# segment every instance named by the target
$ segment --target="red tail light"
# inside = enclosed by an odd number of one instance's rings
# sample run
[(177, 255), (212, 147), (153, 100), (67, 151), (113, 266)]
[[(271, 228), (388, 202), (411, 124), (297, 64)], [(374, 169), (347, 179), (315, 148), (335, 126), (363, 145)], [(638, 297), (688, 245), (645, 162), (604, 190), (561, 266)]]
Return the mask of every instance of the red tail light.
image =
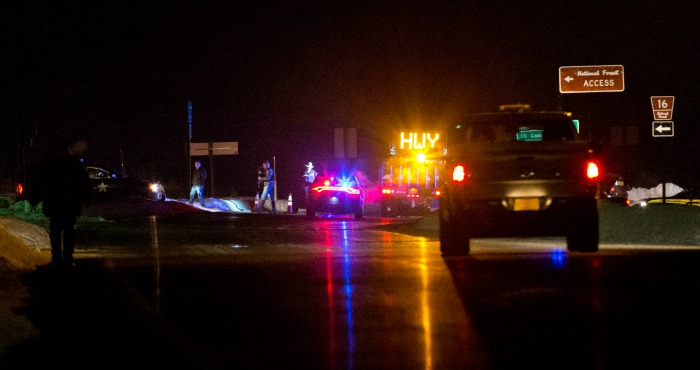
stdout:
[(587, 178), (593, 180), (598, 178), (600, 174), (599, 168), (597, 164), (596, 163), (592, 161), (588, 161), (586, 165), (586, 174)]
[(464, 182), (467, 176), (467, 172), (466, 168), (462, 165), (456, 165), (453, 169), (452, 174), (452, 178), (453, 182), (460, 183)]
[(22, 195), (23, 193), (23, 185), (22, 183), (18, 183), (16, 187), (16, 191), (18, 195)]

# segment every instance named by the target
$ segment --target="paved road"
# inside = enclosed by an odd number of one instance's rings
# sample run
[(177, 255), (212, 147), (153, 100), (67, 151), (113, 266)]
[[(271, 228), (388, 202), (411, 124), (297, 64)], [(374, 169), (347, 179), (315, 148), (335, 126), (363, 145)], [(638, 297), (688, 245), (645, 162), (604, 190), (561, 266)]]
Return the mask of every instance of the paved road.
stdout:
[(311, 220), (301, 216), (217, 213), (139, 218), (81, 226), (78, 268), (69, 274), (42, 269), (25, 276), (30, 295), (18, 312), (26, 316), (38, 332), (33, 339), (10, 350), (4, 368), (35, 368), (49, 364), (78, 368), (106, 368), (143, 367), (203, 369), (466, 369), (537, 369), (698, 368), (700, 347), (700, 252), (695, 248), (671, 249), (604, 246), (598, 254), (568, 254), (562, 240), (478, 240), (470, 257), (441, 258), (435, 233), (421, 236), (404, 233), (403, 225), (387, 225), (383, 219), (319, 218)]

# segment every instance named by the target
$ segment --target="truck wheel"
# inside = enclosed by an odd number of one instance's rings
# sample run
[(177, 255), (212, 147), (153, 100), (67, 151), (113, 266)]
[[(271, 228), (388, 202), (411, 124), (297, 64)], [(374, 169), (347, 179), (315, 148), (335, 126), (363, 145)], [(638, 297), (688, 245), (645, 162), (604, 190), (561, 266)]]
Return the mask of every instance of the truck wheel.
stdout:
[(567, 234), (567, 248), (569, 251), (590, 252), (597, 252), (599, 248), (599, 221), (597, 209), (593, 209), (586, 212), (579, 218), (584, 221), (578, 222), (578, 226), (576, 230), (572, 230), (568, 236)]
[(469, 255), (470, 249), (470, 239), (467, 230), (456, 225), (451, 216), (447, 207), (441, 207), (439, 213), (439, 223), (440, 249), (443, 256), (465, 256)]
[(381, 206), (380, 213), (381, 217), (396, 217), (395, 211), (386, 201), (382, 201), (380, 205)]

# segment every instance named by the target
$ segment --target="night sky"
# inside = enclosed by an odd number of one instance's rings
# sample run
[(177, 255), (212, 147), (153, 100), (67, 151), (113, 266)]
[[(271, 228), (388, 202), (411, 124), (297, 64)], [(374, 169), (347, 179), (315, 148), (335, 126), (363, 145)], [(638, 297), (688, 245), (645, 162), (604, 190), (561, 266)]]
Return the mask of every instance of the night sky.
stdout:
[[(357, 128), (359, 157), (349, 162), (368, 173), (399, 130), (427, 130), (457, 122), (463, 114), (496, 110), (501, 103), (530, 103), (535, 110), (570, 110), (593, 140), (609, 143), (611, 127), (638, 127), (638, 144), (617, 146), (608, 152), (609, 169), (618, 172), (665, 174), (686, 185), (697, 184), (700, 158), (695, 144), (700, 138), (699, 64), (697, 54), (700, 43), (699, 6), (695, 2), (630, 1), (546, 1), (420, 2), (346, 1), (254, 1), (140, 2), (108, 1), (52, 2), (21, 1), (0, 5), (0, 35), (2, 46), (0, 85), (2, 120), (2, 178), (16, 177), (23, 148), (27, 157), (40, 155), (57, 134), (88, 140), (87, 161), (118, 167), (123, 159), (127, 173), (162, 180), (168, 188), (188, 187), (189, 159), (187, 152), (187, 101), (193, 102), (193, 142), (238, 141), (239, 156), (217, 156), (214, 164), (218, 195), (253, 195), (258, 162), (275, 158), (282, 194), (301, 178), (305, 162), (334, 165), (333, 128)], [(612, 93), (559, 94), (559, 66), (624, 65), (625, 91)], [(675, 95), (674, 138), (651, 138), (651, 95)]]

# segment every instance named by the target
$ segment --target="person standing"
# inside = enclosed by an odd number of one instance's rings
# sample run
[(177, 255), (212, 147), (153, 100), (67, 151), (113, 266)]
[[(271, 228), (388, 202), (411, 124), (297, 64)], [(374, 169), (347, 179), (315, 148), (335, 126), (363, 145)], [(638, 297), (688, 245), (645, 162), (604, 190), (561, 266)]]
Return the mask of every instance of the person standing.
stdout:
[(304, 178), (304, 187), (306, 202), (308, 203), (309, 194), (309, 190), (314, 182), (318, 174), (314, 169), (313, 162), (309, 162), (305, 165), (306, 169), (303, 176)]
[(204, 191), (204, 187), (206, 182), (207, 174), (206, 170), (202, 167), (201, 162), (198, 160), (194, 162), (195, 169), (192, 174), (192, 184), (189, 199), (189, 204), (193, 204), (194, 199), (195, 195), (199, 198), (202, 207), (205, 207)]
[(265, 168), (264, 163), (258, 167), (257, 176), (257, 182), (256, 195), (259, 199), (262, 195), (262, 194), (264, 187), (265, 175), (266, 171)]
[(269, 161), (265, 161), (263, 164), (264, 171), (263, 174), (263, 186), (262, 195), (260, 195), (258, 212), (262, 212), (264, 208), (265, 202), (266, 199), (270, 199), (272, 208), (272, 213), (276, 213), (276, 206), (274, 198), (274, 171), (271, 167)]
[(91, 201), (91, 184), (86, 170), (79, 157), (86, 148), (86, 143), (80, 139), (69, 144), (67, 140), (59, 136), (54, 143), (53, 153), (41, 164), (40, 179), (40, 187), (43, 204), (43, 212), (49, 219), (49, 232), (51, 248), (51, 265), (57, 267), (71, 268), (75, 266), (73, 257), (75, 245), (75, 226), (84, 206), (88, 206)]

